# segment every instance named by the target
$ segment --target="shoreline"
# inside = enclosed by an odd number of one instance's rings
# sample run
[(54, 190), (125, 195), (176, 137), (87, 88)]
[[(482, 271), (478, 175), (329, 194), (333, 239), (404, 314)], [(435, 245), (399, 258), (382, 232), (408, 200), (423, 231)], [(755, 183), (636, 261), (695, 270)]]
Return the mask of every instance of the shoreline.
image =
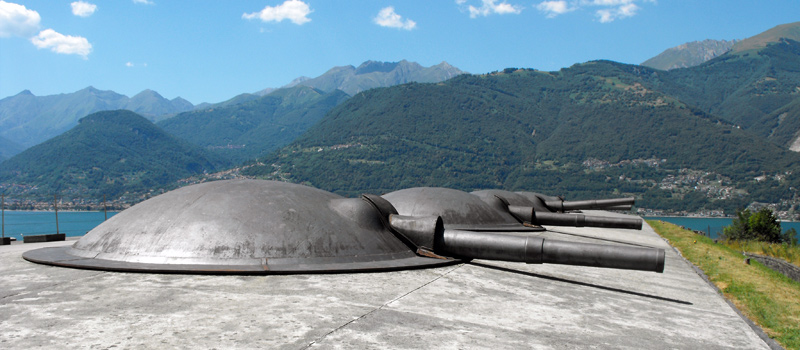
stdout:
[[(692, 218), (701, 219), (733, 219), (736, 217), (717, 217), (695, 216), (685, 216), (669, 215), (647, 216), (643, 215), (639, 217), (645, 218), (649, 220), (655, 218), (683, 218), (694, 219)], [(800, 222), (800, 220), (780, 220), (779, 218), (778, 222), (785, 222), (789, 223)]]

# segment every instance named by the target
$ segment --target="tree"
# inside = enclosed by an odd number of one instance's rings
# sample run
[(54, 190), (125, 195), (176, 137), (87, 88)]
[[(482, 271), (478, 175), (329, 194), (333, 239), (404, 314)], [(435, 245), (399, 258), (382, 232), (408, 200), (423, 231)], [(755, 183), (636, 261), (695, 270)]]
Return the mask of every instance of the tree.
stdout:
[(787, 243), (792, 244), (796, 242), (796, 232), (792, 229), (782, 234), (780, 224), (771, 209), (765, 207), (754, 213), (748, 209), (742, 210), (737, 210), (737, 218), (735, 218), (730, 226), (724, 228), (723, 232), (723, 236), (728, 239), (735, 240), (750, 240), (763, 241), (773, 243)]

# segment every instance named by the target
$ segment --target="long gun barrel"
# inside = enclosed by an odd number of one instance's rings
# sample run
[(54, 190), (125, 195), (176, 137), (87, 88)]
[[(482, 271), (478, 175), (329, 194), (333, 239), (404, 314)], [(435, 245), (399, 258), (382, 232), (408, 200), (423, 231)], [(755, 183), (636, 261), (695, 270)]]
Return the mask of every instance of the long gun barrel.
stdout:
[(664, 271), (664, 250), (660, 249), (568, 242), (529, 236), (520, 236), (498, 233), (452, 230), (444, 230), (441, 239), (437, 242), (436, 251), (453, 257), (522, 262), (531, 264), (546, 263), (586, 266), (660, 272)]
[(545, 200), (545, 205), (552, 210), (561, 212), (586, 209), (617, 210), (629, 210), (635, 202), (635, 198), (631, 197), (627, 198), (606, 199), (592, 200), (571, 201), (555, 200)]
[(642, 226), (642, 220), (638, 218), (623, 218), (592, 216), (587, 216), (583, 214), (558, 213), (546, 212), (537, 212), (534, 207), (514, 206), (508, 206), (509, 212), (521, 221), (539, 225), (567, 226), (578, 227), (592, 227), (615, 228), (641, 230)]
[(388, 221), (392, 229), (417, 246), (418, 252), (428, 250), (434, 255), (458, 258), (496, 260), (534, 264), (547, 263), (662, 272), (664, 268), (665, 253), (663, 249), (581, 243), (553, 240), (527, 235), (514, 235), (495, 232), (487, 232), (445, 229), (440, 216), (414, 217), (391, 214)]

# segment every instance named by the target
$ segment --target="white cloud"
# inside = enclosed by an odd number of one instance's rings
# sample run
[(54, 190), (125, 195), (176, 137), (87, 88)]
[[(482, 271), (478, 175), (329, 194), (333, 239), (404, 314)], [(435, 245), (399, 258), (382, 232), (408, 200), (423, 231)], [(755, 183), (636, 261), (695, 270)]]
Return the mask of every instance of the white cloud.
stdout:
[(61, 34), (51, 29), (42, 30), (37, 36), (31, 38), (30, 40), (34, 45), (40, 49), (49, 49), (54, 52), (62, 54), (74, 54), (82, 56), (86, 60), (89, 54), (92, 50), (92, 46), (85, 37), (71, 36)]
[(629, 4), (636, 1), (637, 0), (581, 0), (581, 3), (592, 6), (618, 6), (622, 5)]
[(570, 12), (576, 9), (575, 7), (569, 5), (567, 1), (562, 0), (558, 1), (545, 1), (537, 5), (537, 9), (547, 14), (547, 18), (553, 18), (557, 16), (565, 13)]
[(588, 9), (594, 8), (595, 15), (601, 23), (609, 23), (619, 19), (635, 16), (641, 8), (637, 3), (650, 2), (655, 4), (656, 0), (548, 0), (540, 3), (536, 6), (538, 10), (544, 13), (549, 19), (565, 13), (585, 8)]
[(133, 3), (138, 4), (150, 5), (154, 5), (154, 2), (150, 0), (133, 0)]
[(607, 9), (603, 9), (596, 11), (596, 15), (599, 19), (601, 23), (607, 23), (611, 22), (615, 20), (634, 16), (639, 9), (637, 5), (633, 3), (629, 3), (618, 7)]
[[(471, 18), (475, 18), (479, 16), (487, 16), (491, 14), (519, 14), (523, 8), (516, 5), (512, 5), (504, 1), (498, 4), (496, 0), (482, 0), (482, 7), (476, 7), (469, 4), (468, 9)], [(457, 4), (463, 5), (467, 1), (461, 1), (457, 0)]]
[(71, 3), (72, 13), (77, 16), (83, 17), (87, 17), (92, 15), (96, 11), (97, 5), (82, 1), (76, 1)]
[(16, 36), (25, 38), (29, 38), (37, 33), (39, 29), (41, 19), (39, 13), (33, 10), (29, 10), (25, 6), (0, 0), (0, 37), (7, 37)]
[(145, 67), (147, 67), (147, 63), (134, 63), (129, 61), (125, 63), (125, 66), (130, 68), (138, 66)]
[(309, 6), (309, 5), (299, 0), (286, 0), (283, 4), (273, 7), (267, 6), (259, 12), (247, 13), (243, 14), (242, 17), (249, 20), (256, 18), (260, 19), (264, 22), (280, 22), (287, 19), (296, 24), (301, 25), (312, 20), (307, 17), (312, 11)]
[(374, 18), (374, 22), (379, 25), (385, 27), (396, 28), (408, 30), (413, 30), (416, 26), (416, 22), (409, 19), (403, 20), (402, 16), (396, 14), (392, 6), (381, 9), (377, 16)]

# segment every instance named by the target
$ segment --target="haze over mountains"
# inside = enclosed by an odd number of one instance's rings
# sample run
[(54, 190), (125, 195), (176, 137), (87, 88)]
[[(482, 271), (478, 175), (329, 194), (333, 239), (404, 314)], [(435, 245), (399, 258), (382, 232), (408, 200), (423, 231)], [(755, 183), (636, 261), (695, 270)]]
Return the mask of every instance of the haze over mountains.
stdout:
[(668, 49), (660, 54), (645, 61), (641, 65), (656, 69), (665, 70), (694, 67), (730, 51), (736, 53), (765, 48), (768, 44), (778, 42), (783, 38), (800, 41), (800, 21), (777, 26), (755, 36), (742, 40), (718, 40), (708, 39), (686, 43)]
[(692, 67), (698, 65), (728, 52), (735, 44), (736, 40), (731, 41), (706, 39), (706, 40), (687, 43), (668, 49), (656, 56), (645, 61), (640, 65), (662, 70), (667, 70)]
[(367, 61), (357, 67), (347, 66), (334, 67), (321, 76), (314, 78), (299, 78), (285, 87), (300, 85), (312, 87), (327, 92), (339, 89), (352, 96), (360, 92), (374, 88), (392, 86), (411, 82), (432, 83), (446, 80), (465, 73), (445, 62), (426, 68), (415, 62), (403, 60), (399, 62), (387, 62)]
[(27, 90), (16, 95), (0, 100), (0, 135), (26, 148), (35, 145), (60, 134), (77, 125), (78, 120), (92, 113), (104, 110), (127, 109), (147, 117), (152, 120), (159, 120), (167, 115), (190, 110), (194, 107), (190, 102), (178, 97), (172, 100), (167, 100), (154, 91), (148, 90), (143, 91), (131, 98), (111, 91), (103, 91), (90, 87), (72, 93), (37, 97)]
[[(263, 90), (257, 93), (244, 93), (226, 101), (214, 104), (202, 103), (196, 106), (179, 97), (169, 101), (153, 90), (145, 90), (131, 98), (111, 91), (103, 91), (90, 87), (73, 93), (45, 96), (36, 96), (27, 90), (0, 100), (0, 136), (20, 146), (4, 148), (0, 155), (7, 158), (26, 148), (34, 145), (60, 134), (76, 125), (79, 119), (94, 112), (105, 110), (127, 109), (142, 115), (155, 122), (168, 118), (176, 114), (196, 109), (230, 106), (254, 100), (277, 90), (272, 88)], [(317, 78), (300, 77), (284, 87), (287, 88), (299, 85), (313, 87), (325, 92), (332, 92), (338, 89), (352, 95), (361, 90), (379, 87), (385, 87), (408, 82), (437, 82), (465, 73), (445, 62), (429, 67), (423, 67), (417, 63), (403, 60), (395, 63), (368, 61), (356, 68), (352, 66), (335, 67)]]
[[(156, 124), (163, 130), (193, 145), (195, 151), (171, 149), (201, 155), (202, 171), (175, 172), (202, 180), (204, 174), (244, 162), (249, 165), (232, 173), (304, 183), (341, 194), (379, 193), (412, 186), (445, 186), (467, 190), (493, 188), (534, 190), (576, 198), (635, 195), (643, 207), (676, 210), (732, 210), (756, 202), (769, 204), (779, 210), (792, 211), (800, 204), (800, 156), (789, 149), (800, 149), (800, 35), (794, 36), (800, 22), (781, 26), (736, 43), (730, 51), (698, 65), (668, 71), (607, 61), (592, 61), (553, 72), (511, 68), (484, 75), (465, 75), (443, 62), (433, 72), (410, 62), (385, 63), (368, 61), (358, 67), (335, 67), (316, 79), (298, 79), (288, 88), (240, 95), (228, 101), (175, 115)], [(83, 167), (43, 166), (40, 157), (26, 151), (0, 165), (0, 187), (20, 189), (17, 195), (36, 195), (53, 182), (77, 188), (87, 173), (99, 180), (106, 166), (94, 169), (92, 164), (108, 164), (85, 156)], [(156, 177), (154, 189), (175, 186), (175, 180), (143, 165), (137, 183)], [(121, 186), (128, 175), (116, 173), (103, 181)], [(80, 169), (56, 180), (48, 176), (56, 169)], [(71, 143), (81, 144), (66, 133), (57, 146), (68, 150)], [(124, 158), (111, 146), (101, 161)], [(405, 83), (430, 77), (444, 81), (433, 83)], [(135, 186), (114, 193), (139, 193)], [(145, 158), (150, 152), (146, 147), (138, 152)], [(48, 156), (47, 160), (59, 164), (59, 157)], [(15, 169), (29, 169), (24, 177)]]
[(325, 116), (330, 109), (350, 97), (339, 89), (327, 93), (307, 86), (298, 85), (294, 87), (277, 90), (265, 96), (234, 104), (182, 113), (158, 123), (159, 127), (171, 134), (221, 154), (227, 159), (236, 163), (254, 159), (289, 143)]

